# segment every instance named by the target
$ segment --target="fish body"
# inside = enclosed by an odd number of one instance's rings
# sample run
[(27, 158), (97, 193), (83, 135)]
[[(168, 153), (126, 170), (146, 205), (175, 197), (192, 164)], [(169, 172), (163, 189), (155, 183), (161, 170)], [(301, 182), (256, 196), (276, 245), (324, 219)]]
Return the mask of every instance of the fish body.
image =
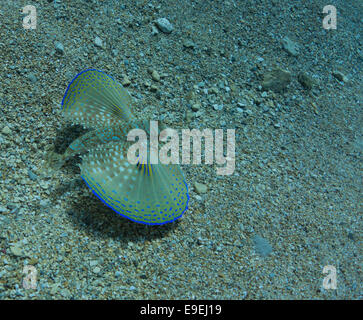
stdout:
[(132, 100), (127, 91), (115, 80), (103, 72), (95, 69), (89, 69), (78, 74), (69, 84), (62, 101), (62, 110), (66, 118), (87, 128), (94, 129), (72, 142), (64, 154), (64, 159), (79, 153), (89, 152), (82, 156), (81, 175), (87, 185), (98, 198), (117, 213), (135, 222), (152, 225), (165, 224), (179, 219), (188, 208), (189, 197), (187, 183), (179, 165), (151, 164), (149, 156), (145, 159), (140, 159), (135, 165), (128, 162), (127, 151), (131, 144), (127, 139), (127, 133), (134, 128), (149, 129), (148, 121), (136, 119), (131, 110)]

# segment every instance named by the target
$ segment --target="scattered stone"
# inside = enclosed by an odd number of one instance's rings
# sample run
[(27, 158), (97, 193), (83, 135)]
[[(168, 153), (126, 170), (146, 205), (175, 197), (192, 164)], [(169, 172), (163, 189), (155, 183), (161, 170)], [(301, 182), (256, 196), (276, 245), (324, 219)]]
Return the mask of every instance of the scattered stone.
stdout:
[(211, 87), (208, 92), (210, 92), (212, 94), (218, 94), (219, 92), (218, 88), (216, 87)]
[(191, 108), (194, 112), (196, 112), (200, 110), (201, 106), (199, 103), (196, 103), (192, 105)]
[(185, 118), (187, 122), (189, 122), (193, 119), (194, 115), (193, 112), (192, 112), (189, 110), (187, 110), (185, 114)]
[(8, 209), (6, 207), (2, 206), (0, 206), (0, 214), (3, 214), (8, 212)]
[(131, 82), (127, 76), (124, 76), (122, 83), (123, 86), (128, 86), (132, 83)]
[(160, 77), (159, 73), (155, 70), (153, 70), (151, 74), (153, 80), (156, 81), (160, 81)]
[(64, 54), (64, 47), (62, 43), (58, 42), (55, 43), (55, 48), (56, 52), (62, 55)]
[(44, 208), (49, 206), (50, 202), (49, 199), (42, 199), (41, 201), (40, 199), (39, 205)]
[(96, 260), (91, 260), (90, 263), (91, 268), (92, 267), (97, 265), (98, 263), (98, 261)]
[(159, 30), (165, 33), (171, 33), (173, 30), (173, 25), (165, 18), (160, 18), (155, 21), (156, 26), (160, 29)]
[(159, 32), (155, 25), (152, 25), (152, 34), (153, 36), (158, 34)]
[(286, 88), (291, 81), (291, 76), (290, 72), (283, 70), (279, 68), (276, 68), (272, 70), (265, 73), (263, 78), (262, 87), (263, 90), (271, 90), (277, 92), (279, 92)]
[(306, 74), (302, 72), (300, 73), (299, 73), (297, 78), (299, 82), (305, 89), (310, 90), (312, 89), (314, 83), (313, 79), (312, 79)]
[(15, 256), (19, 257), (23, 256), (23, 252), (21, 248), (20, 248), (18, 244), (11, 246), (10, 249), (11, 253)]
[(51, 288), (50, 293), (52, 295), (56, 294), (60, 286), (60, 284), (58, 283), (54, 283), (56, 284), (53, 284)]
[(299, 50), (300, 52), (299, 46), (298, 44), (290, 39), (286, 36), (282, 39), (282, 45), (284, 49), (285, 50), (291, 55), (295, 57), (299, 55)]
[(93, 269), (94, 274), (95, 273), (98, 274), (101, 270), (101, 268), (97, 266)]
[(64, 288), (60, 290), (60, 294), (64, 297), (66, 298), (70, 297), (71, 293), (67, 288)]
[(186, 40), (183, 42), (183, 46), (188, 49), (194, 49), (195, 45), (191, 40)]
[(101, 38), (97, 36), (94, 41), (95, 45), (100, 48), (103, 48), (103, 42)]
[(206, 193), (208, 189), (206, 185), (198, 182), (195, 182), (194, 185), (194, 191), (195, 189), (196, 193), (201, 194)]
[(6, 126), (2, 129), (2, 133), (6, 135), (10, 135), (12, 131), (11, 130), (8, 126)]
[(278, 129), (279, 128), (281, 127), (281, 124), (278, 122), (273, 124), (274, 128)]
[(28, 170), (28, 175), (30, 179), (34, 181), (37, 180), (37, 175), (33, 173), (29, 168)]
[(221, 111), (223, 108), (223, 104), (213, 104), (213, 109), (217, 111)]
[(252, 240), (253, 240), (256, 252), (263, 257), (265, 257), (269, 255), (273, 250), (271, 246), (267, 240), (262, 237), (258, 235), (255, 235)]
[(335, 70), (337, 71), (333, 71), (333, 73), (332, 73), (334, 77), (340, 81), (344, 82), (348, 82), (348, 79), (346, 75), (344, 75), (341, 71)]
[(238, 102), (237, 101), (237, 105), (238, 107), (243, 109), (247, 107), (248, 105), (247, 101), (246, 100), (242, 100)]
[(30, 81), (34, 83), (37, 82), (37, 79), (35, 75), (31, 73), (32, 74), (30, 74), (27, 76)]

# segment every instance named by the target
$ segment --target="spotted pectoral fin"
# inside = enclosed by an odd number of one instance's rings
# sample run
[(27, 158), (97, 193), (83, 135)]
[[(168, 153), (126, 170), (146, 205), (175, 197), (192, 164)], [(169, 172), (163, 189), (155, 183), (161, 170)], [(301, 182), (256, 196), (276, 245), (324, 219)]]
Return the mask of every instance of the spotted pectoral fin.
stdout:
[(124, 87), (110, 76), (101, 71), (93, 69), (89, 69), (78, 74), (70, 83), (65, 93), (62, 103), (62, 110), (66, 117), (74, 123), (77, 123), (89, 128), (101, 128), (107, 126), (119, 125), (120, 120), (129, 121), (134, 119), (131, 109), (132, 98)]
[(178, 165), (169, 165), (144, 163), (130, 164), (127, 158), (127, 143), (110, 143), (92, 151), (83, 159), (81, 166), (81, 175), (91, 190), (108, 206), (121, 215), (129, 219), (140, 223), (149, 224), (162, 224), (171, 222), (181, 217), (183, 213), (187, 210), (189, 198), (187, 185), (182, 173)]

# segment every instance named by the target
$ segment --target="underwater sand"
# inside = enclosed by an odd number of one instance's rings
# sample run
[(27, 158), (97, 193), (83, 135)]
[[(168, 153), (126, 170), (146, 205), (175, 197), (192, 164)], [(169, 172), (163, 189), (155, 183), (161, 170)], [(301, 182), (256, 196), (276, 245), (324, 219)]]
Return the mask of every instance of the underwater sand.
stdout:
[[(322, 25), (324, 1), (299, 2), (282, 0), (214, 1), (128, 1), (37, 1), (37, 29), (25, 30), (22, 26), (22, 7), (29, 3), (21, 0), (2, 3), (0, 9), (0, 67), (0, 299), (362, 299), (361, 289), (362, 173), (363, 134), (362, 129), (362, 40), (360, 36), (362, 5), (332, 0), (338, 11), (337, 30), (324, 30)], [(63, 120), (60, 104), (69, 82), (81, 71), (90, 68), (102, 70), (125, 85), (134, 99), (135, 113), (154, 120), (162, 119), (172, 128), (236, 129), (236, 167), (233, 176), (217, 176), (216, 165), (182, 165), (190, 192), (189, 208), (178, 221), (156, 227), (138, 224), (119, 216), (96, 198), (80, 177), (79, 157), (74, 158), (58, 171), (44, 175), (44, 156), (53, 145), (60, 154), (84, 130)], [(323, 289), (323, 268), (328, 265), (335, 266), (337, 274), (337, 289)], [(33, 266), (36, 273), (36, 289), (23, 288), (24, 266)], [(171, 33), (153, 30), (153, 20), (166, 17), (174, 27)], [(277, 84), (265, 92), (269, 73), (279, 67)], [(286, 35), (299, 48), (296, 56), (293, 49), (284, 49), (281, 41)], [(207, 193), (196, 194), (194, 182), (207, 185)], [(303, 72), (313, 84), (301, 81)]]

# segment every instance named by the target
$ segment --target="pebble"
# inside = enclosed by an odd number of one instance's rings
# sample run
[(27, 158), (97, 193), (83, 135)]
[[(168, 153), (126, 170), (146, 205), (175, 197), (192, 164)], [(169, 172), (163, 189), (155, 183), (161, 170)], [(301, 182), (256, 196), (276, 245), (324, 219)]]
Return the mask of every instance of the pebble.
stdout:
[(199, 103), (196, 103), (192, 105), (191, 108), (194, 112), (196, 112), (200, 110), (201, 106)]
[(56, 52), (63, 55), (64, 53), (64, 47), (62, 43), (58, 42), (55, 43), (55, 48)]
[(173, 30), (173, 25), (165, 18), (160, 18), (155, 21), (156, 26), (160, 29), (159, 30), (165, 33), (171, 33)]
[(6, 135), (12, 134), (11, 133), (12, 131), (11, 130), (8, 126), (6, 126), (2, 129), (2, 133)]
[(122, 83), (123, 86), (128, 86), (132, 83), (131, 82), (127, 76), (124, 76)]
[(285, 50), (291, 55), (295, 57), (297, 57), (299, 54), (299, 45), (295, 42), (290, 39), (286, 36), (282, 39), (282, 45)]
[(61, 284), (56, 283), (54, 284), (53, 284), (51, 288), (50, 293), (52, 295), (56, 294), (60, 285)]
[(100, 48), (104, 47), (103, 46), (103, 42), (101, 38), (97, 36), (96, 37), (94, 41), (95, 45)]
[(98, 261), (96, 260), (91, 260), (90, 262), (90, 266), (92, 266), (92, 267), (97, 265), (98, 263)]
[(213, 104), (213, 109), (217, 111), (221, 111), (223, 108), (223, 104)]
[(201, 194), (206, 193), (208, 189), (206, 185), (198, 182), (195, 182), (194, 185), (194, 191), (195, 189), (196, 193)]
[(273, 250), (271, 246), (267, 240), (262, 237), (258, 235), (256, 235), (253, 237), (253, 241), (255, 248), (256, 252), (261, 256), (264, 257), (268, 256)]
[(266, 72), (264, 75), (262, 85), (262, 89), (265, 90), (271, 90), (277, 92), (279, 92), (286, 88), (291, 81), (291, 75), (289, 71), (283, 70), (279, 68), (276, 68), (271, 71)]
[(19, 257), (23, 256), (23, 252), (21, 248), (20, 249), (19, 245), (14, 245), (10, 247), (10, 250), (13, 255)]
[(156, 26), (154, 25), (152, 25), (152, 35), (157, 35), (159, 32)]
[(310, 90), (312, 89), (314, 81), (313, 83), (313, 81), (308, 75), (302, 72), (300, 73), (299, 73), (297, 78), (299, 82), (305, 89)]
[(160, 77), (159, 73), (155, 70), (153, 70), (151, 74), (153, 80), (156, 81), (160, 81)]
[(195, 45), (191, 40), (186, 40), (183, 42), (183, 46), (186, 48), (188, 48), (192, 49), (196, 46)]
[(97, 266), (93, 269), (94, 274), (95, 273), (98, 274), (101, 270), (101, 268)]
[(28, 79), (32, 82), (34, 83), (37, 82), (37, 79), (35, 75), (31, 73), (31, 74), (28, 75)]
[(346, 75), (345, 75), (340, 71), (336, 71), (338, 70), (334, 71), (332, 72), (334, 73), (332, 73), (334, 77), (340, 81), (344, 82), (348, 82), (348, 79)]
[(28, 170), (28, 175), (30, 179), (34, 181), (37, 180), (37, 175), (33, 173), (29, 168)]

